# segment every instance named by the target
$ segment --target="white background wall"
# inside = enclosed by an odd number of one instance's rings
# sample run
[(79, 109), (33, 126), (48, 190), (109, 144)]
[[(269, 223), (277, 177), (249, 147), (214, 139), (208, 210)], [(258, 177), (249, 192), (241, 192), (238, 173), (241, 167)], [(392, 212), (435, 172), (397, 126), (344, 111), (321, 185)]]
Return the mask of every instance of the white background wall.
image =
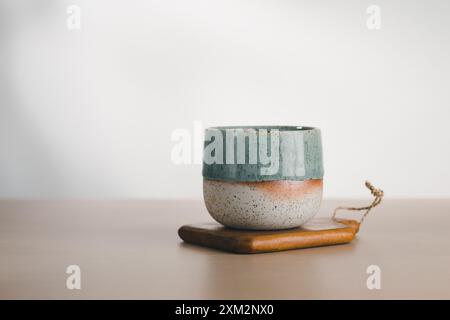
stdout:
[[(36, 1), (0, 0), (0, 197), (104, 197), (201, 198), (201, 165), (174, 165), (170, 160), (171, 134), (176, 127), (192, 130), (193, 120), (200, 120), (204, 126), (238, 124), (288, 124), (318, 126), (322, 129), (325, 163), (325, 197), (368, 197), (362, 183), (366, 179), (383, 188), (389, 197), (450, 197), (450, 136), (448, 126), (450, 115), (450, 1), (396, 1), (178, 0), (138, 0), (118, 1), (106, 0)], [(68, 30), (66, 26), (66, 9), (72, 3), (82, 8), (81, 30)], [(366, 7), (376, 3), (381, 9), (381, 30), (368, 30)]]

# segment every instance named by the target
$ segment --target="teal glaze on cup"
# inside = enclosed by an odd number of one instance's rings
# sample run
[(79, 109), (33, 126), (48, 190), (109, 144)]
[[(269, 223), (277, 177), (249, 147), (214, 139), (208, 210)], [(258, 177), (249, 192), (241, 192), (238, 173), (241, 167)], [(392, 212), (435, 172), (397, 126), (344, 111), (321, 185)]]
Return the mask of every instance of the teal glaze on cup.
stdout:
[[(203, 162), (203, 177), (215, 180), (242, 181), (302, 180), (313, 179), (321, 179), (324, 175), (322, 156), (321, 133), (319, 129), (310, 127), (282, 126), (245, 126), (243, 127), (214, 127), (206, 129), (205, 136), (207, 139), (211, 132), (219, 132), (222, 136), (222, 144), (224, 147), (222, 160), (222, 164), (218, 163), (210, 164)], [(261, 168), (267, 167), (261, 163), (253, 164), (226, 164), (227, 146), (226, 136), (227, 132), (234, 132), (237, 130), (244, 130), (244, 132), (250, 130), (267, 130), (269, 137), (272, 130), (278, 130), (280, 135), (279, 152), (279, 169), (274, 175), (261, 175)], [(296, 138), (303, 141), (303, 157), (299, 160), (299, 151), (297, 147), (293, 142)], [(245, 154), (247, 160), (249, 156), (249, 148), (245, 148)], [(212, 142), (210, 141), (205, 141), (205, 148)], [(304, 173), (296, 175), (296, 172), (302, 171), (303, 168)], [(257, 143), (259, 151), (260, 143), (258, 138)]]
[(322, 180), (324, 172), (323, 167), (321, 137), (320, 130), (312, 127), (296, 126), (248, 126), (234, 127), (214, 127), (206, 129), (203, 168), (203, 191), (206, 208), (212, 217), (221, 224), (234, 228), (260, 230), (298, 227), (313, 217), (318, 211), (322, 197)]

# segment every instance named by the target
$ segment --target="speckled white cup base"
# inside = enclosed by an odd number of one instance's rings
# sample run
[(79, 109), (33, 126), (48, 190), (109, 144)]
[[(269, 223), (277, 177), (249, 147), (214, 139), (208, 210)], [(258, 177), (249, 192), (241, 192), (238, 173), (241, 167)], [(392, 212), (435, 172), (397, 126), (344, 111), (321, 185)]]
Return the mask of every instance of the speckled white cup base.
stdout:
[(286, 229), (300, 226), (309, 220), (318, 212), (322, 197), (322, 179), (316, 179), (300, 181), (283, 180), (255, 182), (235, 182), (204, 179), (203, 184), (203, 191), (205, 204), (208, 211), (215, 220), (224, 225), (232, 228), (258, 230), (267, 230)]

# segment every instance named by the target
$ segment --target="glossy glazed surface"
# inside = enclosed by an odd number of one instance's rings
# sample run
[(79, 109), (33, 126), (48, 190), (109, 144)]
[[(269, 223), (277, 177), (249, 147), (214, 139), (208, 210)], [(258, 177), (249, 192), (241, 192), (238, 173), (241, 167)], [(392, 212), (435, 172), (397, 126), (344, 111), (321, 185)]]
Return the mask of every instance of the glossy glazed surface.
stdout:
[[(202, 173), (204, 178), (215, 180), (238, 181), (264, 181), (321, 179), (324, 174), (322, 154), (321, 133), (319, 128), (294, 126), (257, 126), (247, 127), (212, 127), (205, 130), (204, 160), (208, 157), (214, 159), (214, 163), (204, 161)], [(276, 161), (275, 170), (269, 173), (263, 172), (269, 165), (261, 160), (260, 154), (272, 154), (272, 139), (277, 139), (276, 156), (271, 160)], [(244, 163), (239, 163), (237, 156), (239, 146), (238, 139), (245, 139), (245, 143), (242, 147), (241, 154), (245, 159)], [(250, 149), (254, 151), (253, 155), (258, 157), (258, 161), (254, 163), (250, 162), (251, 154)], [(227, 135), (237, 135), (234, 139), (228, 139)], [(250, 141), (254, 141), (254, 149), (250, 148)], [(228, 157), (233, 158), (234, 162), (227, 161)]]

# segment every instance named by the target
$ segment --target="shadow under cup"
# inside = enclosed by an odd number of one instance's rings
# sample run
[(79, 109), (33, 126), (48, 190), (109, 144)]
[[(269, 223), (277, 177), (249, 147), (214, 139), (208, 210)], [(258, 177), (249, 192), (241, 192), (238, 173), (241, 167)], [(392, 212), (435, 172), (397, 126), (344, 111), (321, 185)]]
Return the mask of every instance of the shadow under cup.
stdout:
[(309, 220), (318, 212), (322, 198), (322, 189), (323, 168), (321, 134), (319, 129), (311, 127), (297, 126), (249, 126), (247, 127), (213, 127), (206, 129), (203, 157), (203, 191), (206, 208), (214, 219), (225, 226), (241, 229), (263, 230), (286, 229), (300, 226)]

